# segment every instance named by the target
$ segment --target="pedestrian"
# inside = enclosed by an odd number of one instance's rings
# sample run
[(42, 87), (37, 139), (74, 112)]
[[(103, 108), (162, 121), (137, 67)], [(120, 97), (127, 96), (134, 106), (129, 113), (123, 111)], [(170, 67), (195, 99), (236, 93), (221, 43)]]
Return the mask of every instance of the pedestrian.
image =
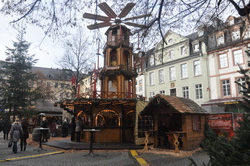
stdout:
[(13, 143), (12, 151), (15, 153), (17, 153), (17, 143), (22, 136), (23, 134), (23, 132), (21, 124), (19, 118), (16, 118), (14, 122), (11, 127), (10, 134), (10, 138)]
[(54, 118), (53, 120), (50, 127), (51, 129), (51, 136), (54, 137), (56, 136), (56, 128), (57, 124)]
[(0, 133), (3, 129), (4, 125), (4, 121), (2, 117), (0, 119)]
[(75, 130), (76, 134), (76, 141), (79, 142), (80, 142), (80, 140), (82, 129), (82, 121), (80, 117), (77, 117)]
[(71, 124), (70, 122), (71, 129), (70, 127), (71, 131), (71, 141), (75, 141), (75, 130), (76, 126), (75, 117), (72, 117)]
[(28, 133), (29, 124), (27, 118), (23, 117), (25, 118), (22, 118), (21, 125), (23, 130), (23, 134), (21, 138), (21, 152), (22, 150), (25, 151), (26, 149), (27, 141), (26, 141), (28, 137), (29, 139), (29, 131)]
[(66, 137), (68, 132), (69, 123), (67, 119), (68, 118), (65, 118), (62, 124), (62, 137)]
[[(48, 130), (43, 130), (42, 133), (42, 142), (47, 142), (48, 140), (47, 136)], [(41, 127), (44, 128), (48, 128), (48, 122), (45, 116), (44, 118), (43, 116), (42, 121)]]
[(5, 139), (8, 140), (8, 136), (11, 128), (11, 124), (10, 120), (7, 119), (4, 124), (3, 132), (4, 134), (4, 141)]

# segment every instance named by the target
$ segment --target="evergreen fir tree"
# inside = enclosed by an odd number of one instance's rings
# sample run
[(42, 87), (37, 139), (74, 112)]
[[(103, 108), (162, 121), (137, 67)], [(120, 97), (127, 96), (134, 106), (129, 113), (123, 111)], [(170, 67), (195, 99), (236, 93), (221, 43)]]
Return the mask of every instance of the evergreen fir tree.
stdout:
[(30, 45), (24, 38), (24, 33), (21, 31), (17, 37), (17, 41), (13, 41), (13, 48), (6, 47), (6, 53), (7, 57), (5, 62), (2, 67), (2, 73), (0, 91), (0, 104), (3, 108), (8, 109), (13, 113), (14, 119), (18, 110), (23, 109), (30, 105), (34, 97), (34, 92), (32, 92), (31, 85), (30, 83), (36, 79), (36, 75), (31, 72), (32, 65), (36, 64), (36, 60), (34, 59), (34, 55), (29, 55), (28, 52)]

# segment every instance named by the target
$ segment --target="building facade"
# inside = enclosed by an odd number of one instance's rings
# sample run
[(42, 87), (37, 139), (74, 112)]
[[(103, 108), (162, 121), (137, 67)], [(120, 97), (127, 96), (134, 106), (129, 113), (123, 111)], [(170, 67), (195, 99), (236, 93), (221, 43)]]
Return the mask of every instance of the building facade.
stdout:
[(183, 36), (172, 31), (168, 31), (165, 36), (164, 39), (166, 43), (163, 41), (159, 42), (151, 53), (152, 54), (147, 55), (147, 66), (145, 74), (145, 93), (148, 100), (158, 94), (168, 95), (182, 97), (191, 99), (199, 105), (209, 100), (209, 93), (207, 90), (209, 87), (207, 65), (206, 57), (207, 59), (206, 49), (205, 45), (203, 41), (203, 34), (198, 35), (198, 33), (195, 33), (188, 36)]
[(239, 73), (240, 67), (247, 70), (248, 66), (249, 59), (245, 52), (249, 49), (250, 43), (250, 36), (249, 21), (246, 17), (242, 17), (236, 18), (230, 15), (224, 23), (218, 19), (213, 19), (213, 25), (204, 28), (207, 37), (205, 41), (207, 44), (207, 49), (209, 69), (210, 90), (209, 88), (210, 96), (210, 101), (202, 104), (203, 107), (210, 112), (243, 112), (244, 110), (240, 105), (238, 101), (242, 101), (242, 95), (241, 90), (243, 89), (234, 82), (236, 81), (242, 84), (246, 85), (245, 79), (242, 74)]

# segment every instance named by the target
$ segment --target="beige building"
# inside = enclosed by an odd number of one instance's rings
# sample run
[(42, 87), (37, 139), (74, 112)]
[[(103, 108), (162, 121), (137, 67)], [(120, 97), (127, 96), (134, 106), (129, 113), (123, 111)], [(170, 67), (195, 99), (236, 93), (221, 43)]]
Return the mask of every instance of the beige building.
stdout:
[(203, 41), (203, 33), (195, 33), (188, 36), (183, 36), (174, 32), (169, 30), (164, 37), (165, 42), (161, 41), (157, 44), (152, 53), (148, 55), (147, 66), (145, 74), (145, 92), (147, 100), (149, 100), (157, 94), (162, 94), (181, 97), (187, 98), (191, 99), (200, 105), (205, 102), (209, 100), (209, 85), (208, 78), (207, 63), (206, 58), (207, 58), (205, 45)]

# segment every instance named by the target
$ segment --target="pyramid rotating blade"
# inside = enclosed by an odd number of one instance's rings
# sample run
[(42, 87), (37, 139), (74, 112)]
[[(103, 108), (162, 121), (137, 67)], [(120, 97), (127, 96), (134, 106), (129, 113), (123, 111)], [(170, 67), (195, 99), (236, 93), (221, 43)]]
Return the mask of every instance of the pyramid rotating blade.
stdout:
[(144, 25), (138, 24), (130, 22), (125, 22), (124, 24), (136, 27), (142, 28), (146, 28), (148, 26)]
[(128, 16), (127, 15), (132, 9), (135, 5), (135, 3), (128, 3), (125, 7), (121, 12), (118, 17), (121, 18)]
[(101, 9), (108, 17), (112, 18), (116, 18), (117, 16), (114, 11), (110, 8), (106, 2), (102, 2), (104, 3), (101, 3), (98, 5)]
[(84, 18), (96, 20), (103, 21), (110, 21), (111, 19), (109, 17), (97, 15), (88, 13), (84, 13), (83, 16)]
[(108, 26), (111, 26), (111, 23), (109, 22), (101, 22), (103, 23), (98, 23), (87, 26), (88, 29), (91, 30), (101, 28)]
[(136, 17), (125, 18), (124, 21), (131, 20), (138, 19), (151, 16), (151, 14), (144, 14), (146, 15), (134, 16)]

